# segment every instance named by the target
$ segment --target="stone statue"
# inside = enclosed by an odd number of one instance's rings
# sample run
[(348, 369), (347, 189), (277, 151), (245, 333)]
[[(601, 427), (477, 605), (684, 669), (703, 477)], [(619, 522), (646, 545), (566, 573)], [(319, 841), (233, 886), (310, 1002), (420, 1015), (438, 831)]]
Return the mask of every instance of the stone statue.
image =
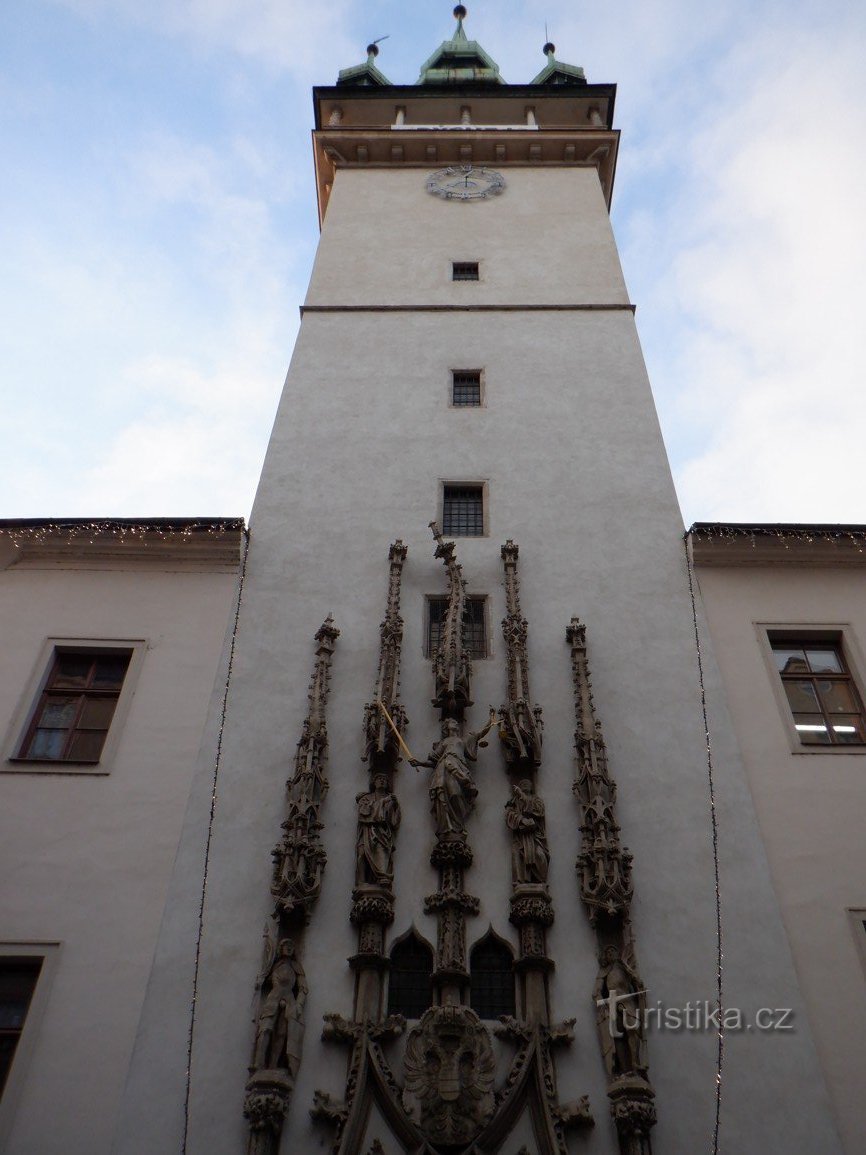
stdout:
[(469, 770), (468, 762), (476, 760), (479, 746), (487, 744), (481, 741), (491, 729), (496, 719), (492, 710), (487, 724), (480, 732), (468, 734), (465, 739), (461, 736), (459, 722), (448, 717), (442, 724), (442, 739), (433, 746), (430, 758), (425, 761), (411, 759), (411, 764), (417, 768), (423, 766), (433, 769), (430, 787), (431, 808), (434, 815), (437, 834), (462, 833), (478, 792)]
[(374, 885), (390, 888), (393, 880), (393, 863), (394, 837), (401, 820), (401, 812), (396, 796), (389, 790), (389, 780), (386, 774), (376, 773), (373, 778), (373, 790), (357, 794), (358, 819), (356, 875), (355, 886)]
[(506, 825), (513, 831), (512, 850), (512, 862), (513, 880), (517, 883), (546, 883), (548, 875), (549, 855), (545, 827), (545, 812), (543, 800), (534, 794), (532, 782), (527, 779), (513, 786), (511, 799), (506, 803)]
[(644, 1039), (643, 1022), (645, 1002), (642, 984), (637, 972), (625, 962), (616, 946), (608, 945), (604, 949), (594, 991), (597, 1013), (597, 1021), (600, 1043), (609, 1078), (614, 1079), (631, 1074), (645, 1075), (647, 1066), (644, 1054)]
[(273, 959), (261, 983), (262, 995), (257, 1023), (253, 1069), (284, 1069), (294, 1080), (300, 1063), (303, 1034), (303, 1012), (308, 991), (303, 968), (296, 957), (293, 941), (285, 937), (278, 943)]

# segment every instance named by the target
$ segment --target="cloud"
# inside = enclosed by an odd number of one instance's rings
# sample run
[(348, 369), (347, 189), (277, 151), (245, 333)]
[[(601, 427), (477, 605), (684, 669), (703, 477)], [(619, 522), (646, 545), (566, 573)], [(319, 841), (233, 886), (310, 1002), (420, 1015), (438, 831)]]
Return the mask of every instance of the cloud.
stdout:
[(152, 0), (145, 4), (132, 0), (53, 0), (59, 5), (92, 22), (121, 21), (145, 27), (159, 34), (184, 41), (203, 51), (220, 50), (258, 61), (287, 72), (301, 84), (322, 83), (322, 48), (327, 45), (327, 52), (354, 63), (360, 48), (348, 34), (352, 16), (359, 6), (351, 0), (330, 0), (327, 4), (297, 3), (292, 0), (188, 0)]
[[(692, 109), (693, 121), (679, 124), (682, 154), (676, 196), (630, 224), (635, 257), (647, 261), (649, 237), (655, 241), (655, 269), (645, 264), (639, 290), (651, 304), (642, 312), (645, 342), (686, 519), (861, 521), (866, 462), (853, 436), (866, 417), (866, 356), (859, 313), (866, 245), (860, 196), (866, 174), (866, 94), (857, 39), (840, 20), (819, 35), (802, 27), (766, 27), (746, 44), (732, 49), (717, 66), (730, 81), (725, 102)], [(803, 78), (832, 75), (832, 87), (812, 88)]]

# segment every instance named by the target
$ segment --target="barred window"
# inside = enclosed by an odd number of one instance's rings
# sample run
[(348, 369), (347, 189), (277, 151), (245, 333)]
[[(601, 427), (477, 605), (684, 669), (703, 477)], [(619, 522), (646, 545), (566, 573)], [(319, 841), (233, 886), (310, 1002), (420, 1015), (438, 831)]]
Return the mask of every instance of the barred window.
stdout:
[(506, 943), (490, 932), (473, 947), (470, 957), (470, 1007), (483, 1019), (496, 1019), (503, 1015), (515, 1016), (515, 990), (512, 952)]
[(470, 262), (463, 261), (452, 263), (452, 281), (479, 281), (479, 262)]
[(844, 658), (841, 641), (811, 640), (806, 636), (788, 637), (771, 636), (770, 644), (800, 742), (805, 745), (866, 745), (866, 726), (861, 698)]
[(443, 531), (444, 535), (463, 536), (482, 536), (484, 532), (483, 497), (483, 485), (460, 485), (446, 484), (444, 488), (443, 507)]
[(432, 987), (433, 953), (430, 947), (413, 932), (405, 938), (396, 943), (391, 951), (388, 987), (388, 1014), (400, 1013), (410, 1020), (420, 1018), (433, 1003)]
[(452, 375), (452, 402), (455, 407), (477, 407), (481, 405), (481, 370), (453, 370)]
[(130, 662), (131, 650), (58, 650), (54, 654), (51, 669), (17, 757), (28, 760), (83, 762), (98, 763)]
[[(488, 658), (486, 598), (482, 596), (466, 597), (464, 605), (464, 644), (472, 660)], [(426, 656), (432, 658), (439, 646), (443, 626), (448, 608), (448, 597), (430, 597), (427, 602)]]

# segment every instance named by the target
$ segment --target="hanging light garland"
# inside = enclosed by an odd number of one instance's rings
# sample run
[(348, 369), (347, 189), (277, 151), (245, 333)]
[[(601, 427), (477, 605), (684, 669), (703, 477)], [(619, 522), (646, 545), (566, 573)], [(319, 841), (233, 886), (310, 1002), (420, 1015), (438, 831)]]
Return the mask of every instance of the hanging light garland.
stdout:
[(724, 1059), (725, 1023), (723, 1000), (723, 941), (722, 902), (720, 878), (718, 817), (716, 803), (712, 744), (709, 727), (701, 641), (698, 623), (692, 564), (689, 548), (689, 536), (697, 530), (694, 525), (684, 536), (685, 555), (697, 658), (701, 706), (706, 749), (709, 803), (714, 876), (716, 924), (716, 1001), (719, 1018), (715, 1090), (715, 1116), (711, 1151), (713, 1155), (718, 1155), (722, 1097), (722, 1076)]
[(745, 540), (750, 541), (752, 548), (757, 548), (758, 544), (772, 540), (779, 543), (787, 550), (797, 545), (828, 544), (839, 547), (853, 548), (860, 553), (866, 552), (866, 526), (846, 525), (774, 524), (735, 524), (697, 522), (686, 532), (686, 537), (705, 542), (723, 542), (729, 544), (741, 544)]
[(244, 520), (232, 519), (176, 521), (86, 520), (22, 522), (12, 521), (4, 523), (0, 520), (0, 531), (18, 550), (27, 545), (44, 546), (64, 538), (67, 547), (77, 543), (92, 545), (99, 539), (111, 539), (120, 544), (132, 542), (140, 546), (146, 546), (154, 541), (175, 543), (204, 538), (222, 538), (244, 531)]

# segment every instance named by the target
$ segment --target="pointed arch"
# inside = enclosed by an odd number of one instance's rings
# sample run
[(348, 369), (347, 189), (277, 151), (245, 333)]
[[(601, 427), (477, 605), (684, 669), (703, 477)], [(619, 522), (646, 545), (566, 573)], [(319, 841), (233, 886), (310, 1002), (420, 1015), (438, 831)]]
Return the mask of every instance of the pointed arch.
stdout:
[(514, 956), (511, 946), (491, 929), (472, 948), (470, 955), (470, 1007), (483, 1019), (498, 1019), (501, 1015), (514, 1016), (516, 1012), (514, 969)]
[(432, 980), (434, 953), (431, 945), (419, 935), (413, 926), (408, 932), (396, 940), (391, 949), (388, 985), (388, 1014), (398, 1013), (409, 1019), (418, 1019), (433, 1003)]

